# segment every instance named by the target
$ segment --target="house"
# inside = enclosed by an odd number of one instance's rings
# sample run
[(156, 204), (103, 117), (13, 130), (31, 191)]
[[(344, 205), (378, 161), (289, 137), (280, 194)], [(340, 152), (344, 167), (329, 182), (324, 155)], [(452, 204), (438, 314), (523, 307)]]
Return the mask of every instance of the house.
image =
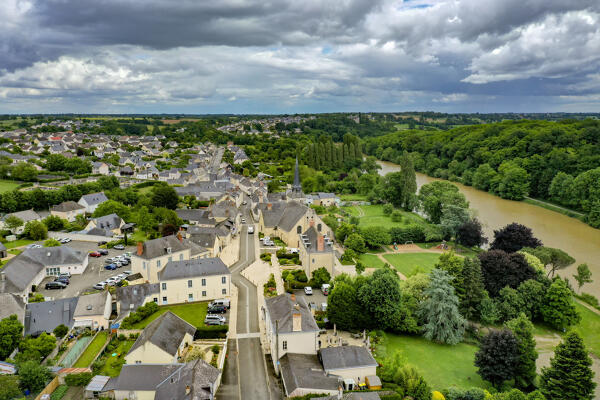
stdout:
[[(117, 304), (117, 313), (120, 320), (126, 316), (131, 312), (151, 301), (153, 301), (158, 304), (159, 294), (159, 283), (154, 283), (130, 284), (126, 286), (117, 287), (115, 293)], [(128, 278), (132, 276), (134, 275), (129, 275)]]
[(8, 261), (8, 262), (0, 272), (0, 293), (12, 293), (21, 296), (25, 301), (29, 293), (33, 291), (33, 286), (39, 285), (46, 276), (57, 276), (61, 273), (82, 274), (88, 266), (88, 254), (77, 251), (68, 246), (59, 246), (46, 248), (28, 249)]
[(308, 354), (286, 353), (279, 361), (279, 369), (285, 393), (287, 398), (303, 396), (309, 394), (315, 394), (336, 395), (340, 393), (340, 389), (342, 382), (340, 378), (336, 376), (331, 376), (326, 373), (315, 354)]
[(326, 373), (338, 376), (344, 379), (353, 379), (357, 384), (364, 383), (366, 377), (376, 375), (376, 369), (378, 364), (367, 347), (359, 346), (338, 346), (336, 347), (329, 347), (320, 349), (318, 355), (321, 362)]
[(8, 317), (13, 314), (16, 315), (19, 321), (23, 322), (25, 314), (25, 309), (26, 305), (24, 300), (20, 296), (9, 293), (0, 293), (0, 320)]
[(124, 220), (117, 215), (118, 214), (113, 213), (108, 215), (96, 218), (91, 220), (86, 227), (85, 230), (89, 231), (92, 229), (97, 228), (105, 231), (109, 231), (113, 234), (117, 234), (117, 235), (122, 233), (121, 229), (125, 224)]
[(144, 364), (124, 364), (119, 376), (110, 380), (102, 389), (102, 393), (113, 392), (115, 400), (135, 399), (144, 400), (214, 400), (219, 382), (220, 371), (201, 359), (197, 359), (188, 363)]
[(74, 327), (87, 327), (91, 329), (98, 329), (103, 330), (109, 328), (109, 322), (112, 309), (112, 297), (109, 291), (102, 291), (102, 292), (81, 296), (79, 297), (75, 311), (73, 315)]
[(329, 193), (319, 192), (315, 194), (310, 194), (306, 196), (306, 203), (318, 206), (328, 207), (340, 204), (340, 199), (333, 193)]
[(215, 218), (213, 218), (208, 210), (196, 209), (177, 209), (175, 211), (180, 219), (184, 220), (193, 225), (214, 227), (216, 223)]
[(0, 243), (0, 258), (6, 258), (8, 253), (7, 254), (7, 249), (3, 243)]
[(110, 173), (110, 168), (108, 164), (104, 162), (93, 162), (92, 165), (92, 173), (94, 174), (109, 175)]
[(0, 221), (2, 229), (7, 229), (5, 221), (10, 217), (16, 217), (20, 219), (23, 223), (22, 225), (14, 229), (12, 233), (17, 234), (22, 234), (24, 230), (25, 225), (29, 222), (34, 221), (41, 221), (42, 217), (36, 212), (32, 209), (26, 210), (13, 213), (6, 214)]
[(136, 252), (132, 256), (132, 272), (141, 274), (145, 280), (151, 283), (158, 283), (158, 273), (169, 262), (175, 260), (189, 260), (191, 257), (191, 246), (183, 241), (180, 236), (173, 235), (146, 241), (143, 243), (138, 243)]
[(265, 323), (266, 336), (275, 369), (278, 373), (278, 360), (282, 358), (286, 353), (316, 355), (319, 347), (319, 328), (308, 306), (304, 297), (297, 297), (293, 294), (286, 293), (272, 298), (265, 299), (265, 307), (263, 311), (263, 316)]
[(67, 221), (71, 222), (75, 221), (76, 217), (79, 215), (85, 214), (86, 209), (84, 206), (73, 201), (67, 201), (51, 207), (50, 212), (51, 215), (56, 216), (62, 219), (66, 219)]
[(95, 211), (98, 206), (108, 200), (107, 196), (103, 192), (95, 193), (84, 195), (79, 199), (78, 203), (86, 208), (86, 212), (91, 214)]
[(73, 327), (74, 321), (73, 317), (78, 301), (78, 297), (67, 298), (49, 301), (30, 303), (26, 304), (24, 319), (24, 336), (31, 335), (36, 336), (44, 332), (48, 333), (52, 333), (55, 328), (61, 324), (67, 326), (69, 329)]
[(304, 233), (300, 235), (299, 246), (299, 257), (306, 275), (310, 278), (315, 270), (324, 267), (329, 272), (330, 276), (335, 276), (335, 256), (332, 239), (326, 235), (319, 233), (314, 225), (314, 219), (309, 224), (309, 228)]
[(220, 258), (200, 258), (196, 259), (179, 261), (170, 261), (163, 269), (158, 272), (158, 279), (160, 283), (160, 304), (172, 304), (215, 299), (231, 295), (231, 272)]
[(170, 311), (168, 311), (150, 323), (142, 332), (125, 357), (126, 364), (147, 364), (176, 363), (182, 354), (184, 349), (192, 343), (196, 328)]

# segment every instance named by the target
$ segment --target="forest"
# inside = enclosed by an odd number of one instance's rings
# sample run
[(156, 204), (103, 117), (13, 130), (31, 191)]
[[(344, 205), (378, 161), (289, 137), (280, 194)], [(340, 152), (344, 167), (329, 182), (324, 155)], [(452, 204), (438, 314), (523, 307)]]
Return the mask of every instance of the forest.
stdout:
[(600, 121), (589, 119), (584, 121), (566, 120), (558, 122), (540, 121), (506, 121), (498, 123), (468, 126), (445, 131), (405, 131), (365, 139), (363, 145), (365, 152), (382, 160), (398, 162), (405, 151), (411, 155), (416, 170), (431, 176), (459, 182), (514, 200), (521, 200), (528, 197), (549, 201), (584, 213), (586, 222), (600, 229)]

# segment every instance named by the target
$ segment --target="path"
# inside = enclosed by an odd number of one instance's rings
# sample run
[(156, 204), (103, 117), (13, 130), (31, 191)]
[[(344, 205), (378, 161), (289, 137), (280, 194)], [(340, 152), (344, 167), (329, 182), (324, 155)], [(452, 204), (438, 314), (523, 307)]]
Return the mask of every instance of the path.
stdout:
[(525, 196), (525, 199), (542, 204), (571, 213), (581, 216), (585, 216), (585, 214), (566, 208), (559, 206), (555, 204), (551, 203), (541, 200)]

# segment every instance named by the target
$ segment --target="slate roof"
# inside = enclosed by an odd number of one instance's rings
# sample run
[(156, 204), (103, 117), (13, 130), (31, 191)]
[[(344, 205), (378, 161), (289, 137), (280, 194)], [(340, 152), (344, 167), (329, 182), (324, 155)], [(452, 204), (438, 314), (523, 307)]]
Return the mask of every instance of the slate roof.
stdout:
[(112, 389), (120, 391), (153, 391), (163, 381), (169, 376), (180, 368), (182, 364), (124, 364), (118, 377), (111, 380), (108, 384)]
[[(198, 359), (183, 365), (157, 386), (154, 400), (209, 400), (213, 398), (210, 393), (210, 389), (219, 377), (221, 371), (200, 359)], [(190, 387), (190, 392), (186, 395), (186, 386)]]
[(340, 369), (345, 369), (363, 367), (377, 366), (377, 363), (367, 348), (360, 346), (339, 346), (324, 348), (319, 350), (319, 355), (322, 361), (324, 369), (328, 371)]
[(74, 317), (93, 316), (100, 315), (104, 314), (107, 297), (109, 294), (108, 290), (102, 292), (96, 293), (83, 296), (80, 296), (75, 310)]
[(228, 268), (220, 258), (200, 258), (196, 259), (179, 261), (172, 261), (167, 263), (163, 269), (158, 272), (158, 277), (159, 281), (190, 278), (205, 276), (220, 275), (230, 275), (231, 273)]
[(167, 254), (167, 248), (171, 248), (171, 253), (182, 251), (190, 247), (178, 239), (175, 235), (170, 235), (172, 236), (168, 236), (147, 241), (143, 243), (143, 251), (141, 255), (136, 253), (134, 255), (141, 257), (145, 259), (152, 259), (157, 257), (162, 256)]
[(199, 245), (206, 248), (214, 248), (215, 242), (217, 238), (217, 234), (214, 232), (199, 232), (190, 234), (190, 240)]
[[(299, 312), (301, 315), (301, 327), (303, 332), (320, 331), (309, 308), (304, 297), (302, 296), (297, 296), (295, 303), (292, 299), (290, 294), (286, 293), (275, 297), (265, 299), (266, 306), (269, 312), (271, 322), (275, 327), (275, 321), (279, 319), (279, 333), (286, 333), (293, 332), (293, 313)], [(298, 308), (294, 308), (297, 303)]]
[(159, 289), (159, 283), (152, 284), (150, 283), (143, 283), (143, 284), (123, 286), (121, 287), (117, 287), (115, 292), (116, 298), (120, 305), (121, 314), (122, 314), (130, 310), (134, 310), (143, 305), (146, 298), (155, 295), (158, 297)]
[(35, 335), (44, 332), (51, 333), (56, 326), (63, 324), (71, 329), (74, 322), (73, 317), (78, 301), (78, 297), (67, 298), (36, 303), (28, 303), (26, 306), (24, 322), (24, 335)]
[(122, 219), (117, 214), (113, 213), (108, 215), (96, 218), (93, 220), (95, 223), (97, 228), (108, 230), (118, 229), (121, 225)]
[(167, 311), (147, 326), (142, 332), (131, 348), (129, 354), (139, 347), (143, 346), (146, 342), (150, 342), (167, 353), (174, 356), (186, 333), (188, 333), (193, 336), (196, 330), (194, 326), (185, 321), (170, 311)]
[(304, 232), (305, 237), (309, 240), (306, 242), (310, 244), (310, 246), (306, 247), (305, 242), (301, 241), (302, 245), (305, 247), (308, 253), (320, 253), (333, 252), (333, 246), (327, 244), (324, 240), (323, 250), (319, 251), (318, 248), (318, 238), (319, 234), (313, 225)]
[(68, 212), (78, 210), (85, 209), (85, 207), (73, 201), (66, 201), (52, 207), (50, 211), (61, 212)]
[(205, 225), (214, 225), (215, 221), (214, 218), (210, 217), (208, 210), (194, 209), (177, 209), (176, 212), (178, 217), (184, 220), (189, 221), (196, 221), (200, 224)]
[(20, 296), (8, 293), (0, 293), (0, 320), (5, 318), (16, 313), (18, 320), (22, 322), (24, 320), (25, 310), (25, 304)]
[(104, 193), (105, 192), (96, 192), (98, 193), (87, 194), (82, 196), (80, 200), (84, 200), (88, 205), (95, 205), (100, 204), (108, 200), (108, 199)]
[(298, 388), (307, 389), (310, 393), (310, 389), (329, 390), (337, 390), (340, 384), (340, 378), (327, 375), (323, 369), (316, 355), (290, 353), (286, 353), (280, 360), (281, 376), (283, 380), (286, 391), (288, 395)]
[(40, 215), (32, 209), (28, 210), (26, 210), (13, 213), (7, 214), (2, 218), (2, 221), (5, 221), (8, 217), (13, 216), (14, 216), (20, 219), (25, 223), (29, 221), (41, 219)]
[[(257, 206), (260, 210), (262, 214), (265, 227), (277, 227), (286, 231), (290, 231), (294, 229), (299, 220), (304, 216), (309, 209), (306, 206), (295, 201), (286, 202), (267, 203), (259, 203)], [(271, 204), (271, 210), (267, 209), (269, 204)]]

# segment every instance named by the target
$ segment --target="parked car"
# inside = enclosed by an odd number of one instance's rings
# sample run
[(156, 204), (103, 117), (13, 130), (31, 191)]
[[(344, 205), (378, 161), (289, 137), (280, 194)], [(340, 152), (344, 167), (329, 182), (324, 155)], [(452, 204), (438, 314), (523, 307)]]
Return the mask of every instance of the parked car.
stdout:
[(328, 284), (322, 284), (321, 289), (324, 295), (327, 296), (330, 292), (330, 285)]
[(98, 249), (100, 250), (96, 251), (102, 255), (107, 255), (109, 254), (108, 250), (104, 249)]
[(59, 277), (64, 277), (62, 276), (69, 278), (71, 278), (71, 273), (69, 272), (64, 272), (66, 273), (61, 273), (60, 272)]
[(308, 286), (307, 285), (304, 289), (305, 294), (307, 295), (311, 295), (313, 294), (312, 287)]
[(106, 245), (107, 243), (107, 241), (100, 241), (96, 244), (99, 246)]
[(254, 232), (254, 225), (253, 227), (252, 225), (248, 227), (248, 232), (249, 234), (253, 234)]
[(117, 260), (112, 264), (115, 264), (117, 268), (121, 268), (123, 265), (121, 261)]
[(102, 290), (106, 287), (107, 283), (103, 281), (94, 285), (93, 288), (98, 290)]
[(243, 201), (242, 204), (243, 205), (247, 205), (247, 201)]
[(90, 257), (101, 257), (101, 254), (99, 252), (95, 251), (91, 252), (89, 254)]
[(125, 248), (125, 246), (121, 244), (118, 244), (113, 247), (113, 248), (117, 250), (124, 250)]
[(129, 260), (128, 260), (125, 258), (124, 258), (120, 260), (121, 265), (124, 266), (128, 265), (130, 264)]
[(220, 315), (214, 314), (208, 314), (205, 318), (204, 322), (206, 326), (207, 325), (224, 325), (226, 322), (226, 318)]
[(208, 313), (213, 314), (223, 314), (227, 312), (227, 307), (220, 305), (214, 305), (208, 308)]
[(66, 284), (59, 281), (52, 281), (54, 282), (49, 282), (45, 284), (45, 289), (49, 290), (58, 289), (64, 289), (68, 286)]
[(297, 254), (299, 253), (299, 249), (297, 248), (289, 248), (288, 251), (290, 254)]
[(59, 241), (59, 242), (63, 244), (64, 244), (68, 243), (72, 241), (72, 239), (68, 238), (61, 238), (57, 240)]
[(26, 247), (28, 249), (33, 249), (42, 248), (43, 246), (39, 244), (31, 244)]
[(246, 223), (246, 219), (244, 218), (242, 218), (241, 221), (242, 224), (245, 224)]
[(121, 272), (127, 276), (131, 275), (132, 273), (133, 272), (128, 270), (126, 271)]
[(226, 307), (228, 310), (230, 307), (230, 300), (228, 299), (217, 299), (209, 303), (209, 307), (214, 307), (212, 306), (220, 305)]
[(70, 281), (68, 277), (62, 276), (60, 276), (54, 279), (55, 282), (61, 282), (67, 285), (71, 282)]
[(105, 263), (109, 264), (113, 263), (116, 259), (116, 257), (113, 257), (105, 259)]
[(105, 268), (107, 270), (116, 270), (117, 268), (116, 264), (112, 263), (111, 264), (105, 265), (104, 269)]

